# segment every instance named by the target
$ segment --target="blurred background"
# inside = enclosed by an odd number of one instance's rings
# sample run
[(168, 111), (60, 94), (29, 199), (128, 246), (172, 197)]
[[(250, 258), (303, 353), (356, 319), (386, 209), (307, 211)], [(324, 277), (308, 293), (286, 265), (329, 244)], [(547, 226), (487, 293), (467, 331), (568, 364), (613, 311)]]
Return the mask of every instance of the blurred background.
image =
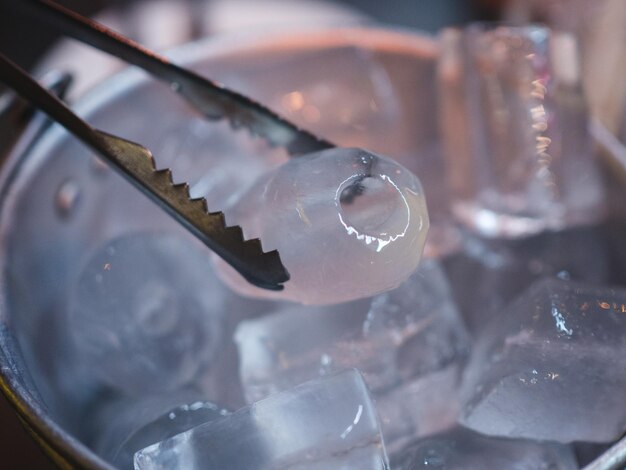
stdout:
[[(283, 28), (306, 28), (311, 26), (384, 24), (434, 34), (445, 26), (466, 24), (473, 21), (492, 21), (502, 19), (519, 22), (542, 21), (574, 32), (588, 49), (586, 56), (594, 62), (587, 68), (593, 72), (589, 79), (600, 85), (592, 87), (598, 95), (591, 97), (592, 105), (604, 112), (606, 125), (615, 132), (625, 124), (616, 116), (624, 110), (614, 105), (625, 100), (608, 99), (603, 93), (607, 89), (626, 91), (624, 80), (626, 73), (626, 32), (623, 28), (626, 0), (601, 0), (594, 2), (583, 0), (398, 0), (385, 1), (375, 0), (92, 0), (88, 2), (79, 0), (58, 0), (59, 3), (80, 13), (94, 18), (150, 48), (164, 50), (202, 37)], [(72, 41), (59, 38), (53, 31), (15, 11), (15, 0), (0, 0), (0, 51), (37, 76), (50, 69), (58, 68), (71, 71), (77, 78), (70, 97), (75, 98), (99, 81), (124, 66), (119, 62)], [(3, 457), (3, 468), (45, 469), (54, 467), (30, 439), (4, 398), (0, 398), (0, 453)], [(610, 5), (598, 18), (586, 17), (584, 6), (600, 3)], [(620, 87), (606, 80), (621, 80)], [(591, 54), (589, 50), (601, 50), (603, 54)]]
[[(150, 47), (164, 48), (201, 37), (245, 30), (300, 25), (304, 27), (319, 24), (347, 24), (377, 22), (435, 32), (445, 25), (465, 23), (472, 20), (493, 20), (498, 18), (503, 0), (395, 0), (388, 2), (372, 0), (132, 0), (93, 0), (88, 2), (77, 0), (59, 0), (58, 3), (90, 17), (95, 17), (104, 23)], [(0, 49), (24, 67), (31, 68), (47, 52), (58, 36), (36, 23), (14, 13), (9, 5), (0, 17)]]

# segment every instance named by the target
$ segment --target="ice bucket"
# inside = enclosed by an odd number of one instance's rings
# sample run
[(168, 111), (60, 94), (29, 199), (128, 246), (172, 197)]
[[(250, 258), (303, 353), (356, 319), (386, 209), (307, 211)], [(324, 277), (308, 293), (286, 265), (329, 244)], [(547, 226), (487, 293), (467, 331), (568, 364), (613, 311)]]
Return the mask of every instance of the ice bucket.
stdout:
[[(160, 230), (190, 236), (59, 126), (51, 125), (33, 142), (22, 142), (1, 169), (0, 226), (2, 237), (0, 283), (0, 385), (31, 433), (60, 467), (109, 468), (88, 446), (91, 430), (85, 425), (101, 392), (90, 380), (90, 370), (82, 373), (65, 338), (65, 316), (68, 291), (86, 257), (92, 250), (113, 237), (133, 231)], [(173, 53), (175, 60), (260, 101), (303, 126), (341, 145), (364, 147), (399, 158), (405, 166), (419, 173), (430, 199), (433, 225), (437, 230), (437, 217), (445, 215), (445, 195), (441, 191), (442, 168), (437, 133), (435, 78), (436, 43), (430, 37), (412, 32), (371, 28), (352, 28), (286, 32), (219, 38), (188, 45)], [(194, 135), (187, 135), (173, 144), (167, 136), (185, 132), (191, 109), (164, 85), (153, 80), (137, 70), (129, 68), (103, 83), (75, 106), (79, 114), (96, 127), (150, 147), (159, 166), (170, 166), (182, 180), (200, 172), (209, 172), (214, 162), (209, 158), (190, 161), (181, 147)], [(242, 135), (218, 123), (216, 128), (239, 146)], [(247, 143), (262, 153), (268, 151), (261, 142)], [(301, 93), (311, 98), (305, 104)]]

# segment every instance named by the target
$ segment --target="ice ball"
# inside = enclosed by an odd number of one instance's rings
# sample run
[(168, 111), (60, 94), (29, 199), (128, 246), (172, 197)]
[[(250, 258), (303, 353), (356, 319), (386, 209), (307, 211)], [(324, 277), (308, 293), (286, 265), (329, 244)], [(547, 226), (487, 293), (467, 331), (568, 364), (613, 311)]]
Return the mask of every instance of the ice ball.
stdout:
[(218, 260), (220, 276), (238, 293), (250, 296), (282, 298), (307, 304), (330, 304), (371, 296), (397, 287), (415, 271), (421, 258), (429, 225), (428, 215), (422, 185), (415, 175), (391, 159), (358, 148), (335, 148), (295, 158), (261, 177), (226, 213), (227, 224), (242, 226), (246, 238), (260, 237), (265, 251), (277, 249), (291, 277), (281, 292), (264, 291), (251, 285), (224, 263)]

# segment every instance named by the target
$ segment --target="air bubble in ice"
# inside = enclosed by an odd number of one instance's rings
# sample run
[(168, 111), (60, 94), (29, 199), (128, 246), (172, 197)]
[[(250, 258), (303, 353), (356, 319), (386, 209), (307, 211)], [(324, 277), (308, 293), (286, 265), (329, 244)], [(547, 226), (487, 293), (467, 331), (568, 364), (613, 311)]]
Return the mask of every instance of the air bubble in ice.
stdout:
[(308, 304), (330, 304), (366, 297), (397, 287), (416, 269), (422, 253), (429, 224), (422, 186), (416, 176), (392, 160), (360, 149), (339, 148), (295, 158), (259, 179), (226, 214), (228, 225), (241, 225), (247, 238), (260, 237), (265, 251), (278, 249), (283, 262), (292, 277), (279, 294), (252, 287), (224, 264), (220, 263), (220, 273), (232, 288), (245, 295), (262, 296), (275, 296)]

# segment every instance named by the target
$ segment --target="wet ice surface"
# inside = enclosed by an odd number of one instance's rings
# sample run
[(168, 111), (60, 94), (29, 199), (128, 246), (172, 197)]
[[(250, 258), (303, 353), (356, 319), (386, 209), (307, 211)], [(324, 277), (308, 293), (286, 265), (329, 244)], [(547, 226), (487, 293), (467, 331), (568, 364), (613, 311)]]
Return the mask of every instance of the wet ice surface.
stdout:
[(384, 436), (388, 444), (408, 435), (421, 435), (443, 429), (455, 420), (458, 407), (457, 391), (460, 367), (466, 355), (469, 343), (465, 328), (452, 298), (447, 280), (439, 264), (432, 260), (425, 260), (411, 277), (398, 288), (370, 299), (323, 307), (289, 306), (273, 314), (241, 323), (235, 333), (240, 357), (240, 375), (246, 398), (249, 403), (316, 377), (353, 367), (360, 369), (374, 397), (383, 427)]
[(291, 278), (280, 293), (263, 290), (253, 287), (222, 262), (218, 262), (221, 277), (236, 291), (245, 295), (282, 298), (308, 304), (331, 304), (370, 296), (397, 287), (415, 270), (422, 254), (429, 223), (423, 191), (417, 177), (393, 161), (359, 149), (339, 148), (295, 158), (260, 178), (226, 214), (227, 223), (241, 225), (247, 238), (260, 237), (264, 250), (278, 249)]
[(464, 402), (461, 418), (462, 424), (485, 434), (561, 441), (610, 442), (618, 438), (626, 428), (626, 413), (623, 406), (623, 397), (626, 386), (626, 364), (622, 358), (626, 342), (626, 291), (604, 287), (595, 287), (554, 279), (546, 279), (535, 284), (488, 325), (480, 335), (464, 377), (463, 390)]
[(184, 389), (177, 392), (129, 399), (118, 399), (101, 407), (93, 419), (97, 437), (93, 446), (97, 453), (122, 470), (133, 468), (133, 457), (136, 452), (148, 446), (174, 436), (202, 424), (227, 415), (228, 411), (214, 403), (201, 400), (199, 392), (189, 389)]
[(458, 427), (444, 433), (418, 440), (392, 457), (391, 463), (394, 470), (441, 469), (450, 470), (499, 470), (503, 469), (518, 470), (573, 470), (578, 468), (573, 451), (567, 445), (537, 442), (528, 440), (516, 440), (487, 437), (460, 427)]
[(459, 364), (451, 364), (438, 371), (434, 371), (416, 378), (401, 385), (376, 399), (376, 405), (388, 451), (393, 452), (412, 439), (445, 430), (456, 424), (460, 408), (459, 397), (460, 373), (462, 369)]
[(500, 315), (507, 305), (534, 282), (544, 277), (551, 277), (597, 284), (608, 282), (612, 274), (611, 264), (620, 262), (609, 255), (609, 234), (596, 227), (588, 227), (567, 230), (556, 233), (548, 233), (517, 240), (487, 239), (464, 233), (463, 250), (444, 264), (460, 309), (472, 334), (480, 333), (488, 321)]
[(380, 470), (388, 468), (387, 457), (373, 405), (362, 377), (357, 371), (351, 370), (339, 374), (308, 382), (241, 409), (231, 415), (204, 424), (184, 433), (138, 452), (135, 457), (135, 468), (141, 470), (184, 468), (188, 470), (210, 468), (227, 468), (232, 470), (265, 469), (303, 469), (320, 470), (332, 468), (339, 470), (359, 469), (366, 470), (373, 469)]
[(76, 353), (105, 384), (130, 394), (174, 390), (190, 382), (200, 371), (210, 363), (220, 347), (224, 313), (223, 299), (206, 250), (189, 239), (163, 233), (137, 233), (118, 238), (100, 247), (87, 261), (72, 290), (69, 326)]

